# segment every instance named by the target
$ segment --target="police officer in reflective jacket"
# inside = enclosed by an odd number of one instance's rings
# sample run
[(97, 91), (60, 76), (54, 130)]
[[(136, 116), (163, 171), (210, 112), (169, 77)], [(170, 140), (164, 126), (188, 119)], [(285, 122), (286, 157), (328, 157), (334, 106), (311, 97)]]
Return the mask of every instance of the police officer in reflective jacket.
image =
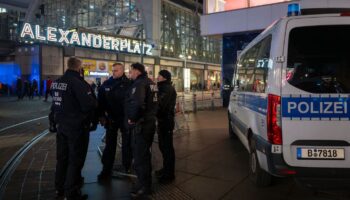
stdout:
[(163, 157), (163, 168), (155, 172), (159, 182), (164, 184), (173, 181), (175, 178), (175, 154), (173, 144), (173, 135), (175, 111), (176, 100), (177, 94), (172, 84), (171, 79), (171, 73), (166, 70), (160, 70), (158, 77), (158, 110), (157, 114), (158, 126), (157, 131), (158, 135), (159, 147)]
[(138, 62), (131, 65), (130, 78), (134, 80), (127, 97), (126, 104), (126, 114), (131, 134), (132, 132), (132, 147), (134, 158), (134, 165), (137, 177), (137, 181), (131, 192), (132, 197), (136, 198), (151, 195), (152, 174), (151, 159), (151, 154), (150, 150), (155, 132), (156, 126), (157, 98), (157, 87), (155, 83), (147, 77), (147, 73), (144, 66)]
[(64, 75), (53, 83), (51, 86), (53, 96), (52, 107), (52, 111), (54, 115), (54, 120), (57, 125), (57, 138), (56, 142), (57, 146), (57, 156), (55, 185), (58, 198), (59, 197), (65, 195), (67, 199), (86, 199), (88, 195), (82, 195), (80, 189), (82, 185), (81, 171), (85, 160), (86, 155), (89, 131), (93, 125), (91, 119), (93, 119), (94, 113), (97, 106), (97, 101), (94, 97), (90, 87), (88, 85), (79, 74), (82, 62), (78, 59), (73, 57), (68, 60), (68, 68)]
[(124, 68), (123, 64), (119, 63), (115, 63), (112, 68), (113, 76), (104, 82), (100, 88), (98, 93), (99, 109), (100, 123), (105, 126), (106, 130), (106, 145), (103, 154), (102, 158), (103, 168), (102, 172), (99, 174), (98, 179), (101, 182), (110, 181), (111, 175), (112, 170), (116, 152), (118, 130), (120, 130), (122, 134), (122, 161), (126, 174), (130, 169), (132, 156), (131, 155), (131, 146), (130, 135), (127, 130), (125, 117), (124, 106), (126, 92), (130, 86), (131, 82), (124, 74)]

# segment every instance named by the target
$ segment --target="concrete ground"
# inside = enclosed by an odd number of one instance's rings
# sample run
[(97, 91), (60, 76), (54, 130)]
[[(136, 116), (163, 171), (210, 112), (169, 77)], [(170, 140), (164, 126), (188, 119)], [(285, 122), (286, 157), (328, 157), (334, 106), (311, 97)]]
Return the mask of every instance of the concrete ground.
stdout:
[(48, 122), (47, 115), (51, 102), (44, 102), (37, 97), (32, 100), (25, 98), (19, 102), (16, 97), (1, 97), (0, 100), (0, 171), (14, 154), (25, 144), (33, 138), (48, 128)]
[(35, 97), (34, 99), (29, 99), (26, 97), (22, 100), (18, 101), (16, 97), (0, 97), (0, 129), (4, 128), (8, 126), (28, 120), (48, 115), (49, 110), (51, 103), (50, 101), (46, 102), (43, 102), (43, 98), (39, 99), (39, 97)]
[[(239, 141), (229, 139), (227, 127), (226, 110), (221, 109), (213, 111), (202, 111), (189, 115), (189, 131), (179, 131), (174, 134), (174, 144), (176, 152), (176, 181), (169, 185), (159, 185), (155, 180), (153, 199), (195, 199), (204, 200), (223, 199), (246, 200), (317, 200), (350, 199), (349, 192), (345, 191), (331, 192), (321, 192), (317, 194), (296, 184), (292, 178), (282, 179), (275, 179), (274, 184), (266, 188), (256, 188), (248, 178), (248, 154)], [(3, 199), (54, 199), (55, 143), (55, 134), (49, 134), (33, 147), (26, 155), (18, 166), (9, 183)], [(101, 169), (100, 157), (96, 148), (101, 144), (101, 138), (104, 132), (103, 128), (99, 127), (99, 129), (91, 134), (89, 150), (83, 173), (86, 181), (82, 191), (89, 195), (89, 199), (130, 199), (129, 193), (131, 186), (132, 178), (114, 178), (111, 187), (99, 185), (96, 177)], [(162, 160), (156, 142), (152, 148), (154, 169), (159, 169)]]

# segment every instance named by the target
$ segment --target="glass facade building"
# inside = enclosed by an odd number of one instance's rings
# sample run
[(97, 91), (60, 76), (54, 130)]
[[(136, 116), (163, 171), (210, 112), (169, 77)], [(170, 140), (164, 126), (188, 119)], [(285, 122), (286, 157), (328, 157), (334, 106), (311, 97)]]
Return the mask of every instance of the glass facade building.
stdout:
[(18, 29), (19, 23), (24, 21), (25, 17), (25, 13), (18, 10), (2, 8), (0, 6), (0, 39), (5, 40), (15, 40), (16, 34), (17, 33), (16, 30)]
[(141, 24), (141, 16), (135, 5), (135, 0), (59, 0), (43, 0), (42, 10), (45, 18), (40, 23), (50, 26), (66, 28), (66, 29), (82, 27), (126, 36), (133, 37), (137, 37), (138, 26)]
[(161, 54), (162, 56), (178, 58), (181, 54), (183, 56), (190, 57), (194, 61), (206, 62), (213, 63), (220, 63), (221, 42), (221, 38), (209, 37), (202, 37), (200, 30), (200, 16), (194, 12), (190, 10), (185, 9), (173, 4), (166, 1), (162, 1), (161, 16)]
[[(126, 73), (132, 63), (139, 62), (144, 63), (151, 79), (156, 79), (159, 70), (166, 69), (172, 73), (172, 80), (177, 91), (181, 92), (219, 89), (221, 84), (221, 62), (222, 38), (213, 36), (207, 37), (201, 36), (200, 23), (200, 15), (198, 9), (166, 0), (155, 0), (146, 5), (135, 0), (40, 0), (29, 21), (25, 13), (0, 9), (0, 36), (17, 44), (8, 52), (15, 52), (11, 62), (20, 66), (22, 72), (21, 76), (28, 78), (34, 69), (38, 72), (39, 79), (57, 78), (65, 71), (67, 59), (71, 56), (75, 56), (81, 59), (83, 63), (85, 78), (90, 82), (103, 82), (110, 74), (110, 68), (114, 62), (122, 62), (126, 68)], [(91, 45), (78, 41), (81, 33), (93, 34)], [(141, 12), (144, 8), (154, 11), (153, 16), (160, 16), (152, 23), (146, 23), (151, 19)], [(135, 43), (152, 47), (148, 54), (136, 51)], [(102, 39), (107, 38), (106, 46), (98, 47), (94, 42), (100, 34)], [(109, 37), (120, 38), (119, 43), (115, 42), (108, 45)], [(33, 37), (28, 30), (22, 35), (26, 23), (31, 29)], [(63, 32), (67, 34), (68, 43), (61, 38)], [(39, 59), (37, 64), (32, 65), (32, 58)], [(103, 63), (105, 70), (101, 71), (98, 66)], [(119, 46), (113, 50), (110, 46)], [(144, 30), (152, 30), (151, 33)], [(22, 56), (28, 54), (27, 58)]]

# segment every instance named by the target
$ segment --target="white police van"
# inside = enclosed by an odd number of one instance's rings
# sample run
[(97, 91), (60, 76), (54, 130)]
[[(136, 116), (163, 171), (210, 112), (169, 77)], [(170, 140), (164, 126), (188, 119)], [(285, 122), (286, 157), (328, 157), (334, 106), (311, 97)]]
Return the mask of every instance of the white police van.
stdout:
[(277, 21), (265, 30), (242, 51), (236, 64), (233, 85), (228, 112), (230, 133), (231, 137), (238, 137), (249, 152), (250, 178), (259, 186), (270, 185), (272, 176), (293, 176), (307, 186), (320, 187), (324, 186), (317, 180), (324, 180), (327, 187), (335, 182), (350, 178), (350, 13), (337, 14), (303, 15), (286, 17)]

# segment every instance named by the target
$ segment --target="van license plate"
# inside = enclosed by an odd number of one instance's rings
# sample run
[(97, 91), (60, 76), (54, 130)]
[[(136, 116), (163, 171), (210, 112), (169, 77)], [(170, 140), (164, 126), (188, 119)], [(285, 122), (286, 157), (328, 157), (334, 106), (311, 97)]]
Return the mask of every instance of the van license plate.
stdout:
[(336, 148), (297, 148), (297, 159), (304, 159), (323, 160), (344, 160), (345, 158), (345, 153), (344, 149)]

